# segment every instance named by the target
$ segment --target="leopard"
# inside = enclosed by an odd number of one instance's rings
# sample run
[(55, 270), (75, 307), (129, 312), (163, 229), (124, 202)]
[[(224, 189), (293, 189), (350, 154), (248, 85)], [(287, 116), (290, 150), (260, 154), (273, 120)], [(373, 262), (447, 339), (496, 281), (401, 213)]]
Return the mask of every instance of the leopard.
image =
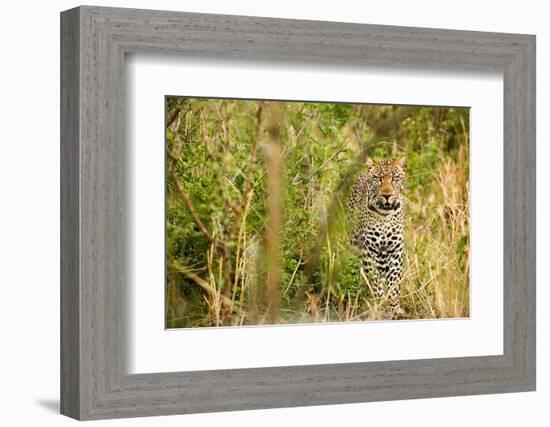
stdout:
[(366, 159), (366, 172), (359, 175), (352, 187), (348, 204), (352, 225), (350, 243), (357, 251), (361, 260), (361, 280), (366, 283), (373, 292), (376, 298), (389, 304), (389, 315), (393, 320), (403, 316), (404, 312), (400, 304), (400, 291), (403, 272), (405, 241), (404, 231), (405, 227), (405, 210), (403, 193), (407, 163), (407, 157), (402, 157), (396, 160), (385, 158), (378, 160)]

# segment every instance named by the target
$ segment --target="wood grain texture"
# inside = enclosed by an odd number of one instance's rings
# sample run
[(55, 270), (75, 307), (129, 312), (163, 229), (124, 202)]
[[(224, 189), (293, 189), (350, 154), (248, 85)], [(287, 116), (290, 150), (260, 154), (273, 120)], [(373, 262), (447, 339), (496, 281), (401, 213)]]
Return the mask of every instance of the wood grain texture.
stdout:
[[(535, 390), (535, 36), (307, 21), (108, 8), (82, 7), (62, 13), (62, 94), (61, 98), (62, 224), (62, 364), (61, 393), (62, 413), (78, 419), (93, 419), (327, 404)], [(380, 65), (457, 70), (501, 71), (504, 76), (504, 213), (504, 355), (497, 356), (209, 371), (128, 375), (125, 368), (126, 347), (125, 294), (129, 276), (126, 252), (129, 237), (126, 224), (127, 188), (126, 142), (124, 136), (125, 111), (124, 55), (128, 53), (172, 54), (193, 57), (291, 62), (295, 67), (312, 63), (350, 67)]]

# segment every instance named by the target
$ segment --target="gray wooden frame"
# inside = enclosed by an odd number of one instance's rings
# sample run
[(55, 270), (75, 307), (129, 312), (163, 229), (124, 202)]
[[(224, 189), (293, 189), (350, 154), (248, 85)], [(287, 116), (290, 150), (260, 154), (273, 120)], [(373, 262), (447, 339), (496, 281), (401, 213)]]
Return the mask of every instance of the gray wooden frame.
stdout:
[[(315, 405), (474, 394), (529, 391), (535, 389), (535, 36), (474, 32), (155, 11), (90, 7), (84, 6), (61, 13), (61, 413), (79, 419), (92, 419)], [(204, 371), (127, 375), (125, 368), (125, 281), (127, 276), (125, 204), (124, 67), (125, 53), (165, 53), (201, 57), (234, 58), (349, 65), (379, 65), (424, 67), (454, 70), (488, 70), (504, 73), (504, 355), (495, 356)]]

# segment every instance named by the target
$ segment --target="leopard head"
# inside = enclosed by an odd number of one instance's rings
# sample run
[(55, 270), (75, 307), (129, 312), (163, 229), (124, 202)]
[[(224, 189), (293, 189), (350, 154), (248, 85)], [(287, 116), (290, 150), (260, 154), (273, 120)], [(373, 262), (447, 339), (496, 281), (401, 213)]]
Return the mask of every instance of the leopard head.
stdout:
[(368, 208), (382, 215), (388, 215), (400, 210), (403, 204), (402, 193), (404, 185), (405, 172), (407, 161), (405, 157), (398, 160), (386, 159), (375, 161), (369, 159), (367, 162)]

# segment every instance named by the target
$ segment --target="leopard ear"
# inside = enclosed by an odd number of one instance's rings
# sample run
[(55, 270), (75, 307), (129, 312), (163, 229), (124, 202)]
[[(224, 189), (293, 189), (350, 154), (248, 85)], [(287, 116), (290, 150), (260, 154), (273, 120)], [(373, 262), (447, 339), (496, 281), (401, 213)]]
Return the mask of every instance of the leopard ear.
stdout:
[(366, 166), (369, 170), (373, 167), (374, 163), (374, 162), (371, 158), (367, 158), (366, 162)]
[(405, 170), (407, 166), (407, 159), (405, 156), (401, 158), (396, 162), (399, 167), (403, 170)]

